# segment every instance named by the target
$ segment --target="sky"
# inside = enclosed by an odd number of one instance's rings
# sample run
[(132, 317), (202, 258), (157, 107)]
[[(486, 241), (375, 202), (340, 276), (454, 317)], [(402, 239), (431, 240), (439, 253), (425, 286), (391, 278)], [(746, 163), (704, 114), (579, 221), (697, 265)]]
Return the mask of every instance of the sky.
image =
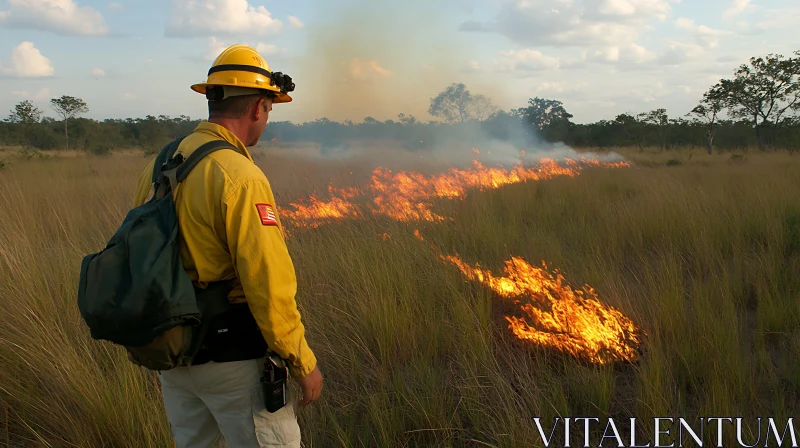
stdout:
[(325, 117), (332, 120), (395, 119), (400, 112), (427, 121), (430, 99), (453, 83), (463, 82), (471, 92), (486, 95), (501, 109), (524, 107), (533, 96), (560, 100), (578, 123), (588, 123), (626, 113), (637, 113), (665, 107), (671, 117), (683, 116), (695, 106), (708, 88), (752, 57), (780, 54), (787, 56), (800, 49), (800, 0), (407, 0), (402, 2), (367, 0), (115, 0), (0, 0), (0, 79), (6, 85), (0, 92), (0, 118), (18, 102), (27, 99), (55, 118), (48, 100), (65, 95), (82, 98), (89, 106), (88, 118), (99, 119), (167, 115), (206, 118), (206, 98), (190, 90), (189, 85), (204, 81), (210, 64), (226, 46), (241, 43), (255, 47), (273, 69), (291, 75), (297, 85), (292, 103), (275, 105), (269, 120), (303, 122)]

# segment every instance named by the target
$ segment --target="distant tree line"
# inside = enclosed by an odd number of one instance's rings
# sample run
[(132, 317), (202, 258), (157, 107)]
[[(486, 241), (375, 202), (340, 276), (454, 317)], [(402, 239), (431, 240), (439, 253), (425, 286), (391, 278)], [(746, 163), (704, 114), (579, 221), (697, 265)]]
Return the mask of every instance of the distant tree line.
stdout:
[(113, 148), (137, 147), (144, 148), (149, 152), (154, 152), (173, 139), (190, 133), (201, 122), (182, 115), (176, 119), (162, 115), (157, 117), (148, 115), (144, 118), (110, 119), (100, 121), (77, 117), (89, 111), (83, 99), (66, 96), (51, 100), (51, 105), (61, 120), (43, 116), (43, 112), (26, 100), (17, 104), (7, 119), (0, 123), (0, 144), (13, 145), (45, 150), (66, 148), (85, 150), (99, 154), (108, 153)]
[[(429, 114), (439, 120), (423, 122), (410, 115), (400, 114), (394, 119), (382, 121), (369, 117), (358, 123), (351, 121), (337, 122), (324, 118), (299, 124), (288, 122), (273, 122), (268, 125), (261, 139), (267, 142), (311, 142), (319, 144), (323, 152), (336, 152), (359, 140), (384, 140), (398, 143), (407, 149), (423, 149), (452, 144), (477, 144), (490, 140), (504, 141), (524, 148), (541, 141), (562, 142), (575, 147), (611, 147), (620, 146), (657, 147), (663, 150), (704, 146), (710, 153), (716, 150), (748, 149), (769, 150), (777, 148), (800, 150), (800, 50), (789, 58), (772, 54), (750, 60), (736, 69), (732, 78), (722, 79), (708, 90), (693, 110), (671, 117), (663, 107), (639, 113), (620, 114), (613, 119), (587, 124), (572, 123), (572, 116), (558, 99), (530, 98), (526, 107), (499, 111), (489, 98), (471, 93), (464, 84), (453, 84), (430, 100)], [(88, 106), (79, 98), (65, 96), (50, 101), (60, 120), (48, 117), (28, 100), (17, 104), (7, 119), (0, 123), (0, 144), (17, 145), (41, 149), (70, 148), (102, 153), (121, 147), (141, 147), (150, 152), (156, 151), (168, 141), (191, 132), (200, 121), (184, 116), (173, 118), (164, 115), (99, 121), (78, 117), (88, 111)]]

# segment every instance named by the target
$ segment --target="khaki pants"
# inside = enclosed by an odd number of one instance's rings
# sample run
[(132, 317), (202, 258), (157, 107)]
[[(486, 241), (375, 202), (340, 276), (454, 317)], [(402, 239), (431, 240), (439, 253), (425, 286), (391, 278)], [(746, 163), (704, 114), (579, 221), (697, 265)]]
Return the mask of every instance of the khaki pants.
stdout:
[[(172, 436), (176, 443), (176, 448), (201, 448), (227, 446), (233, 448), (300, 447), (300, 429), (295, 416), (295, 401), (291, 396), (287, 397), (287, 405), (275, 413), (269, 413), (265, 408), (260, 378), (263, 370), (264, 359), (222, 363), (211, 362), (197, 366), (181, 367), (159, 373), (161, 387)], [(287, 383), (287, 395), (290, 390)]]

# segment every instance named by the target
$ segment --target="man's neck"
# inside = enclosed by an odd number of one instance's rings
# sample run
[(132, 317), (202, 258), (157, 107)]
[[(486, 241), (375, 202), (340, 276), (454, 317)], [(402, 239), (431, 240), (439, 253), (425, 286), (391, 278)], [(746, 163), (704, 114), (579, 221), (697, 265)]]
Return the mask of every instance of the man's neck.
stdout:
[(216, 124), (225, 128), (232, 133), (246, 146), (249, 138), (247, 127), (242, 124), (241, 120), (232, 119), (221, 117), (216, 117), (214, 118), (209, 118), (208, 122)]

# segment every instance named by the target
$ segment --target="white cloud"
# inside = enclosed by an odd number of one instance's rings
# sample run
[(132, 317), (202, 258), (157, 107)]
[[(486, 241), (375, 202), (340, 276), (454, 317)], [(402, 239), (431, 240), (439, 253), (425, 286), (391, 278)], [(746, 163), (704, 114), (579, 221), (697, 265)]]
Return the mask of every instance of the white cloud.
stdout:
[(667, 1), (663, 0), (602, 0), (597, 7), (597, 11), (603, 15), (629, 17), (639, 16), (643, 17), (650, 16), (663, 20), (670, 14), (671, 9)]
[(536, 89), (537, 92), (550, 93), (563, 93), (566, 88), (564, 83), (560, 82), (542, 82)]
[(364, 81), (369, 80), (374, 80), (382, 78), (386, 78), (392, 76), (392, 72), (380, 66), (379, 62), (374, 60), (368, 61), (364, 61), (358, 58), (354, 58), (350, 63), (349, 72), (351, 76), (355, 79)]
[(619, 47), (615, 46), (610, 47), (606, 47), (595, 51), (591, 59), (597, 62), (614, 62), (619, 61), (620, 56), (620, 52)]
[(675, 27), (689, 31), (699, 45), (705, 48), (714, 48), (718, 46), (721, 37), (732, 33), (726, 31), (713, 29), (703, 25), (695, 25), (693, 20), (685, 18), (680, 18), (675, 21)]
[(287, 50), (284, 48), (280, 48), (273, 44), (258, 43), (255, 47), (256, 51), (262, 56), (266, 55), (270, 55), (280, 53), (286, 53)]
[(490, 22), (482, 23), (473, 21), (462, 24), (461, 31), (485, 31), (499, 33), (520, 44), (528, 46), (588, 46), (592, 45), (619, 46), (631, 43), (648, 27), (647, 22), (651, 20), (665, 20), (671, 12), (670, 0), (517, 0), (505, 2), (496, 18)]
[(689, 30), (693, 29), (694, 25), (694, 21), (690, 19), (686, 18), (678, 18), (675, 22), (676, 27), (684, 29)]
[(49, 59), (42, 55), (32, 42), (24, 41), (12, 50), (9, 60), (0, 66), (0, 73), (8, 76), (24, 78), (31, 77), (45, 77), (53, 75), (54, 69)]
[(209, 61), (213, 61), (230, 45), (227, 45), (223, 42), (213, 36), (208, 38), (207, 43), (207, 50), (204, 58)]
[(582, 106), (589, 110), (597, 110), (603, 108), (609, 108), (616, 107), (617, 103), (612, 101), (604, 100), (582, 100), (577, 101), (570, 101), (570, 105)]
[(112, 2), (108, 4), (108, 8), (115, 11), (121, 11), (125, 8), (124, 7), (121, 3), (116, 2)]
[(303, 22), (298, 18), (293, 16), (289, 16), (289, 22), (293, 27), (298, 28), (303, 28), (304, 26)]
[(800, 8), (785, 8), (783, 9), (778, 9), (764, 10), (763, 16), (768, 18), (757, 22), (755, 26), (755, 31), (760, 32), (784, 28), (796, 27), (800, 19)]
[(750, 4), (750, 0), (730, 0), (731, 6), (723, 13), (723, 17), (727, 20), (729, 20), (744, 13), (747, 10), (753, 8)]
[(655, 53), (648, 51), (645, 47), (632, 43), (628, 47), (625, 53), (626, 60), (636, 63), (646, 62), (655, 58)]
[(470, 60), (462, 69), (462, 73), (477, 73), (481, 72), (481, 66), (479, 62), (474, 60)]
[(50, 89), (46, 87), (41, 89), (37, 92), (32, 95), (26, 90), (15, 90), (10, 92), (12, 96), (22, 99), (27, 99), (37, 101), (49, 101), (51, 98)]
[(46, 87), (41, 89), (33, 95), (32, 99), (36, 101), (49, 101), (51, 98), (51, 92), (49, 88)]
[(106, 71), (102, 69), (98, 68), (93, 68), (91, 72), (91, 74), (95, 77), (103, 77), (106, 75)]
[(546, 81), (539, 84), (533, 91), (537, 94), (556, 94), (560, 97), (576, 97), (585, 98), (586, 96), (584, 90), (590, 85), (586, 82), (576, 81), (571, 82), (569, 81), (556, 81), (550, 82)]
[(134, 94), (129, 92), (125, 92), (124, 94), (123, 92), (122, 98), (129, 101), (134, 100), (137, 98)]
[(5, 11), (0, 11), (0, 25), (12, 28), (29, 28), (53, 32), (60, 35), (98, 36), (107, 34), (107, 29), (101, 14), (90, 7), (77, 5), (73, 0), (8, 0), (9, 9)]
[(656, 54), (637, 44), (633, 43), (620, 47), (616, 46), (606, 47), (595, 50), (592, 54), (587, 57), (591, 62), (602, 63), (609, 63), (638, 64), (650, 61), (656, 58)]
[(628, 92), (631, 97), (637, 99), (644, 101), (646, 103), (651, 103), (662, 98), (666, 97), (672, 93), (672, 90), (664, 86), (663, 82), (656, 82), (656, 83), (633, 88)]
[(598, 6), (598, 11), (603, 14), (614, 15), (630, 15), (635, 13), (636, 9), (629, 1), (625, 0), (605, 0)]
[(247, 0), (175, 0), (173, 14), (166, 30), (166, 35), (172, 37), (196, 37), (220, 34), (235, 35), (263, 35), (280, 31), (283, 25), (281, 21), (273, 18), (268, 10), (263, 6), (251, 6)]
[(699, 45), (688, 43), (675, 41), (671, 41), (666, 44), (664, 49), (660, 55), (659, 54), (658, 62), (665, 65), (678, 65), (695, 60), (704, 53), (704, 48)]
[[(230, 44), (213, 36), (208, 38), (207, 43), (207, 49), (204, 58), (205, 60), (212, 61), (218, 57), (220, 53), (230, 46)], [(259, 43), (255, 44), (247, 44), (256, 50), (256, 51), (263, 56), (277, 54), (285, 54), (288, 50), (285, 48), (280, 48), (273, 44)]]
[(501, 72), (519, 72), (526, 73), (538, 71), (558, 69), (560, 65), (559, 59), (545, 55), (537, 50), (524, 49), (517, 51), (512, 50), (500, 52), (501, 58), (494, 62), (495, 70)]

